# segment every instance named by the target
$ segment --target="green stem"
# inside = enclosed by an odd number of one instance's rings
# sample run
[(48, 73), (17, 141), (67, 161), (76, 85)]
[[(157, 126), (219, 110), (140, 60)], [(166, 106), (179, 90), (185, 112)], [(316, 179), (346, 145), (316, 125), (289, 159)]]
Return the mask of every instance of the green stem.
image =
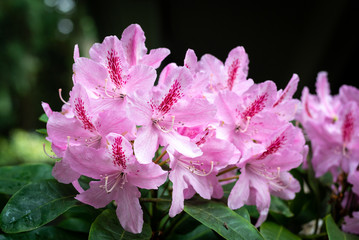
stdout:
[(172, 200), (160, 198), (140, 198), (140, 201), (145, 202), (151, 202), (155, 203), (160, 202), (169, 202)]

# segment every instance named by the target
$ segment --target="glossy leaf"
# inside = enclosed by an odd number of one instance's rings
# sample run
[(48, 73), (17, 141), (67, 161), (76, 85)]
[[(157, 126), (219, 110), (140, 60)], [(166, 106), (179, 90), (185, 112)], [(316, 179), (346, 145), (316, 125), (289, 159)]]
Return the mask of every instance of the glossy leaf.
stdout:
[(294, 215), (290, 210), (288, 206), (284, 201), (277, 197), (273, 196), (271, 198), (270, 212), (277, 213), (277, 214), (281, 214), (287, 217), (293, 217)]
[(300, 240), (300, 238), (296, 235), (291, 232), (282, 226), (276, 224), (272, 222), (266, 222), (262, 224), (260, 228), (260, 231), (263, 236), (265, 240)]
[(27, 231), (35, 229), (53, 220), (57, 217), (65, 212), (70, 208), (74, 206), (78, 202), (74, 198), (77, 193), (72, 186), (59, 183), (55, 180), (45, 180), (39, 182), (31, 183), (25, 186), (12, 196), (0, 214), (0, 225), (3, 231), (7, 233), (15, 233)]
[(31, 231), (23, 233), (11, 234), (6, 234), (0, 235), (0, 240), (53, 240), (63, 239), (70, 240), (74, 240), (87, 239), (85, 234), (79, 234), (72, 232), (67, 231), (51, 226), (47, 226), (49, 227), (44, 227)]
[(359, 240), (359, 237), (354, 235), (342, 232), (336, 224), (333, 219), (331, 215), (329, 215), (325, 217), (325, 222), (328, 236), (329, 240), (335, 240), (339, 239), (346, 240)]
[(99, 240), (97, 239), (106, 240), (144, 240), (151, 239), (152, 231), (149, 225), (145, 224), (143, 226), (142, 232), (139, 234), (135, 234), (125, 231), (120, 224), (116, 214), (114, 210), (107, 209), (101, 213), (96, 219), (91, 226), (89, 236), (89, 240)]
[(12, 166), (8, 166), (0, 167), (0, 193), (9, 194), (13, 194), (21, 188), (27, 184), (33, 182), (41, 180), (49, 179), (53, 179), (51, 172), (53, 168), (49, 165), (45, 164), (24, 164), (26, 165)]
[(244, 218), (229, 208), (224, 204), (212, 201), (198, 200), (194, 200), (190, 201), (186, 201), (185, 204), (184, 210), (190, 215), (206, 226), (214, 230), (220, 235), (226, 239), (246, 239), (244, 240), (253, 239), (263, 239), (263, 238), (256, 228)]
[(250, 215), (247, 208), (244, 206), (236, 210), (234, 210), (235, 212), (244, 218), (248, 221), (250, 222)]

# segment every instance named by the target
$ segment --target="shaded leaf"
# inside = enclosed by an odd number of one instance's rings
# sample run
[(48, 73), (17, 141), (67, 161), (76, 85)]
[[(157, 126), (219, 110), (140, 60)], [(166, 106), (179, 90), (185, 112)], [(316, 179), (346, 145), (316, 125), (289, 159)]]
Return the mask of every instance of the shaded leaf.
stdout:
[(135, 234), (125, 231), (120, 224), (116, 214), (114, 210), (106, 209), (98, 216), (91, 226), (89, 236), (89, 240), (99, 240), (97, 239), (106, 240), (127, 240), (125, 239), (132, 240), (141, 240), (150, 239), (152, 234), (152, 230), (148, 224), (144, 224), (141, 234)]
[(223, 204), (216, 202), (212, 201), (198, 200), (194, 200), (190, 201), (186, 201), (185, 204), (184, 211), (203, 224), (217, 232), (218, 234), (227, 239), (263, 239), (263, 238), (256, 228), (244, 218)]
[(276, 224), (272, 222), (266, 222), (262, 224), (260, 228), (260, 231), (265, 240), (300, 240), (300, 238), (296, 235), (291, 232), (282, 226)]
[(272, 212), (279, 214), (281, 214), (287, 217), (293, 217), (294, 215), (290, 210), (288, 206), (284, 201), (277, 197), (273, 196), (271, 196), (271, 200), (270, 209), (268, 209)]
[(72, 232), (67, 231), (51, 226), (46, 226), (48, 227), (43, 227), (35, 230), (24, 233), (10, 234), (6, 234), (0, 235), (0, 240), (53, 240), (64, 239), (68, 240), (72, 240), (87, 239), (87, 235), (83, 234), (79, 234)]
[(329, 240), (339, 240), (337, 239), (346, 240), (359, 240), (359, 237), (354, 235), (342, 232), (336, 224), (333, 219), (331, 215), (329, 215), (325, 217), (325, 222), (328, 236)]
[(73, 198), (77, 193), (72, 186), (59, 183), (55, 180), (45, 180), (39, 182), (31, 183), (25, 186), (12, 196), (0, 214), (0, 225), (3, 231), (7, 233), (16, 233), (35, 229), (53, 220), (57, 217), (65, 212), (70, 208), (74, 206), (78, 201)]
[(91, 223), (81, 218), (69, 218), (60, 222), (57, 226), (63, 229), (77, 232), (81, 232), (88, 233), (90, 229), (91, 225)]
[(182, 239), (189, 240), (214, 240), (218, 239), (218, 238), (211, 229), (203, 225), (199, 225), (199, 226), (192, 231), (192, 232), (185, 234), (181, 234), (175, 235), (170, 237), (170, 239), (175, 240), (184, 240)]
[(33, 182), (46, 179), (53, 179), (51, 171), (52, 171), (52, 166), (45, 164), (24, 164), (26, 165), (12, 166), (8, 166), (0, 167), (0, 193), (13, 194), (21, 188), (27, 184)]

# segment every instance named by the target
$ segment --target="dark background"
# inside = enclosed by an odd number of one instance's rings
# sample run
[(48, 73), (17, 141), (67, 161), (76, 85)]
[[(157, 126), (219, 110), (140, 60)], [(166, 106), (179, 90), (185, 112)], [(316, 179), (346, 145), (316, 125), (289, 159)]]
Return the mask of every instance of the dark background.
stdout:
[(45, 126), (37, 118), (43, 113), (40, 103), (45, 100), (58, 112), (62, 104), (58, 97), (58, 89), (62, 87), (64, 99), (68, 99), (68, 93), (72, 85), (72, 57), (74, 44), (79, 43), (81, 56), (88, 56), (88, 50), (93, 43), (101, 42), (106, 35), (116, 35), (120, 38), (123, 30), (131, 23), (141, 24), (147, 38), (146, 45), (148, 49), (166, 47), (171, 50), (171, 54), (162, 65), (172, 62), (182, 65), (185, 53), (188, 48), (194, 49), (199, 59), (203, 54), (210, 53), (224, 62), (230, 50), (238, 46), (244, 46), (250, 58), (249, 75), (256, 83), (268, 80), (276, 81), (278, 88), (284, 88), (293, 73), (297, 73), (301, 79), (298, 90), (295, 96), (299, 98), (304, 86), (308, 86), (313, 94), (316, 76), (319, 71), (328, 71), (332, 91), (335, 95), (342, 84), (359, 86), (357, 72), (359, 50), (358, 46), (359, 14), (359, 2), (354, 0), (326, 1), (237, 1), (208, 1), (132, 0), (122, 1), (38, 0), (0, 0), (0, 136), (6, 137), (13, 128), (20, 128), (32, 131)]

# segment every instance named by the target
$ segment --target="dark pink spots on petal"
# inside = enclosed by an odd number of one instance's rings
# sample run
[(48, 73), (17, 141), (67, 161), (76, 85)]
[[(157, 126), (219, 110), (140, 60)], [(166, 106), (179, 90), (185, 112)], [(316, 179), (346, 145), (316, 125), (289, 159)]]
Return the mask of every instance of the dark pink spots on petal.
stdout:
[(184, 96), (184, 95), (181, 90), (181, 86), (177, 79), (172, 85), (169, 91), (164, 98), (160, 104), (157, 109), (159, 113), (163, 114), (163, 115), (169, 112), (175, 103)]
[(237, 76), (240, 65), (239, 59), (235, 59), (232, 63), (228, 69), (228, 76), (227, 85), (230, 90), (232, 90), (234, 83), (235, 80)]
[(121, 143), (122, 145), (122, 138), (120, 137), (114, 139), (114, 143), (112, 145), (112, 152), (113, 162), (114, 164), (119, 166), (123, 168), (121, 169), (126, 169), (126, 157), (125, 155)]
[(116, 86), (118, 88), (122, 88), (122, 86), (126, 84), (126, 77), (125, 79), (122, 75), (122, 70), (120, 58), (119, 59), (118, 54), (115, 50), (111, 49), (111, 51), (108, 51), (107, 61), (108, 61), (107, 67), (111, 80)]
[(205, 130), (203, 135), (196, 143), (197, 146), (199, 146), (205, 143), (209, 135), (210, 131), (207, 127), (206, 130)]
[(266, 151), (261, 154), (258, 158), (259, 160), (263, 159), (272, 154), (276, 153), (279, 149), (284, 143), (286, 139), (287, 138), (283, 135), (281, 135), (278, 137), (273, 141), (271, 143), (267, 148)]
[(275, 107), (281, 103), (282, 101), (283, 103), (283, 101), (288, 93), (288, 92), (290, 89), (289, 85), (282, 93), (280, 97), (275, 103), (273, 106), (274, 107)]
[(251, 118), (264, 109), (266, 102), (268, 98), (268, 94), (267, 93), (263, 93), (265, 94), (258, 96), (256, 100), (241, 114), (242, 119), (247, 120), (248, 117)]
[(94, 125), (91, 123), (90, 118), (87, 114), (85, 109), (83, 100), (80, 98), (76, 98), (75, 101), (75, 111), (77, 119), (82, 122), (84, 129), (92, 131), (96, 130), (95, 129)]
[(354, 120), (353, 116), (351, 112), (349, 112), (349, 113), (345, 115), (345, 118), (342, 127), (342, 139), (344, 143), (346, 143), (350, 142), (351, 139), (354, 131)]

